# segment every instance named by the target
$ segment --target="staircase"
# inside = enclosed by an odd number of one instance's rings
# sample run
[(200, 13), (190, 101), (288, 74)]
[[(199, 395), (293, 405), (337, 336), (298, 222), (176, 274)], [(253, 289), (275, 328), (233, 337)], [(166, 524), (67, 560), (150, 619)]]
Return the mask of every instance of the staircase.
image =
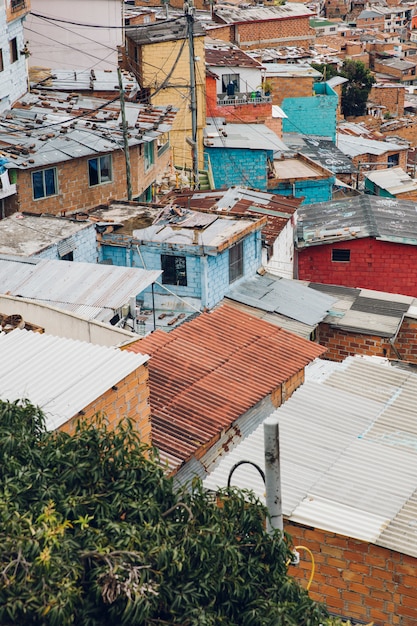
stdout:
[(203, 191), (208, 191), (211, 189), (208, 172), (205, 170), (199, 170), (199, 189)]

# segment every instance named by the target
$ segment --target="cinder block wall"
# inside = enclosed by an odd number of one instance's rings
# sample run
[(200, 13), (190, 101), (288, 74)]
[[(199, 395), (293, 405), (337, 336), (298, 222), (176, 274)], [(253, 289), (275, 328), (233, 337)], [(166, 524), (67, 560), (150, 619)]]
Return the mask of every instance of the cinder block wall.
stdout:
[[(310, 590), (310, 595), (314, 600), (325, 602), (330, 611), (348, 618), (361, 620), (367, 623), (373, 621), (375, 626), (415, 626), (417, 622), (417, 559), (362, 541), (294, 523), (284, 522), (284, 528), (292, 537), (294, 545), (302, 545), (308, 547), (314, 555), (316, 571)], [(300, 565), (289, 567), (289, 573), (299, 580), (305, 587), (310, 577), (311, 569), (311, 561), (307, 551), (300, 549)]]

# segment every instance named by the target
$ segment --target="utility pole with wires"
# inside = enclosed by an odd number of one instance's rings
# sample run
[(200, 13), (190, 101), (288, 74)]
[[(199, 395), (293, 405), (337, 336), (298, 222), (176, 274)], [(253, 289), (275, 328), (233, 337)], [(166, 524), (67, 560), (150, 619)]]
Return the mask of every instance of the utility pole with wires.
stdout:
[(132, 191), (131, 177), (130, 156), (128, 137), (128, 128), (126, 118), (125, 108), (124, 91), (121, 71), (119, 66), (117, 70), (118, 76), (119, 87), (120, 101), (121, 115), (122, 121), (122, 129), (124, 146), (124, 150), (126, 169), (127, 195), (128, 201), (131, 201), (133, 196)]
[(193, 189), (199, 189), (198, 147), (197, 138), (197, 105), (196, 88), (195, 65), (194, 40), (194, 15), (195, 9), (192, 4), (192, 0), (187, 0), (184, 4), (184, 11), (187, 21), (187, 30), (189, 46), (190, 70), (190, 103), (192, 130), (192, 138), (187, 138), (187, 142), (191, 146), (192, 156), (192, 185)]

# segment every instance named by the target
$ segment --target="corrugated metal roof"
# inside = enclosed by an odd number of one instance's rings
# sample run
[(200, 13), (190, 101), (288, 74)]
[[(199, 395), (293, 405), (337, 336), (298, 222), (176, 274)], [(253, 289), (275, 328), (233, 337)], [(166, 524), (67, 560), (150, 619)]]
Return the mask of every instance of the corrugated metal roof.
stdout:
[(265, 322), (224, 305), (210, 313), (204, 313), (170, 332), (157, 331), (125, 348), (151, 354), (149, 370), (153, 441), (163, 455), (169, 454), (183, 463), (203, 447), (219, 437), (221, 433), (289, 378), (301, 370), (312, 360), (325, 352), (324, 348)]
[(226, 298), (227, 304), (232, 307), (242, 312), (250, 315), (284, 329), (306, 339), (310, 339), (311, 334), (314, 330), (315, 326), (302, 323), (278, 313), (269, 313), (261, 309), (257, 308)]
[(297, 151), (315, 161), (319, 163), (324, 167), (336, 174), (345, 173), (353, 173), (357, 171), (356, 167), (348, 157), (336, 146), (332, 140), (320, 137), (310, 136), (306, 136), (302, 137), (293, 133), (287, 133), (282, 137), (288, 147)]
[(339, 241), (370, 237), (383, 240), (415, 245), (417, 244), (417, 212), (415, 202), (367, 195), (361, 195), (344, 199), (307, 205), (301, 205), (298, 211), (298, 235), (297, 246), (301, 248), (313, 245), (319, 245)]
[(66, 304), (72, 306), (95, 307), (95, 314), (97, 309), (111, 309), (115, 310), (128, 303), (131, 296), (137, 296), (160, 277), (162, 271), (87, 263), (75, 263), (68, 261), (43, 259), (35, 264), (30, 264), (23, 262), (7, 260), (0, 258), (0, 292), (24, 297), (44, 302), (54, 303), (55, 307), (59, 302), (64, 309)]
[(278, 136), (275, 132), (270, 129), (264, 124), (249, 123), (243, 124), (238, 124), (234, 123), (223, 126), (222, 121), (213, 119), (207, 121), (208, 124), (204, 130), (204, 142), (207, 147), (220, 148), (240, 148), (252, 150), (287, 151), (287, 147)]
[(205, 61), (208, 66), (219, 67), (227, 67), (229, 68), (236, 67), (255, 68), (259, 70), (262, 68), (262, 64), (238, 48), (230, 45), (224, 44), (225, 45), (215, 47), (206, 45), (205, 50)]
[(325, 318), (332, 306), (337, 302), (335, 298), (319, 292), (297, 281), (278, 277), (270, 274), (266, 274), (262, 276), (259, 275), (241, 282), (236, 286), (231, 288), (226, 295), (227, 299), (235, 300), (250, 306), (261, 309), (270, 313), (278, 313), (313, 327)]
[(26, 398), (45, 412), (47, 429), (52, 430), (59, 427), (148, 360), (148, 355), (127, 353), (115, 348), (101, 346), (79, 341), (21, 330), (15, 330), (7, 334), (0, 334), (0, 369), (2, 373), (0, 387), (0, 398), (8, 402)]
[(304, 5), (300, 3), (291, 2), (281, 6), (265, 7), (246, 6), (245, 8), (241, 7), (234, 7), (216, 6), (214, 10), (217, 21), (221, 21), (228, 24), (239, 23), (244, 23), (250, 21), (266, 21), (281, 19), (290, 19), (296, 17), (314, 17), (314, 13)]
[(357, 289), (312, 283), (308, 283), (311, 288), (338, 298), (323, 321), (334, 327), (350, 332), (369, 334), (385, 337), (395, 337), (402, 323), (403, 317), (414, 310), (417, 300), (412, 297), (362, 289)]
[(386, 168), (381, 170), (376, 170), (372, 172), (366, 173), (365, 177), (371, 181), (380, 188), (385, 190), (395, 196), (399, 194), (413, 192), (417, 191), (417, 182), (400, 167), (394, 167), (390, 168)]
[[(417, 375), (414, 369), (399, 369), (378, 358), (349, 357), (346, 361), (314, 380), (310, 379), (282, 406), (273, 415), (279, 421), (283, 508), (284, 515), (292, 521), (366, 541), (417, 557), (417, 494), (416, 483), (417, 461), (417, 431), (414, 410), (417, 398)], [(231, 468), (239, 460), (251, 460), (264, 467), (263, 428), (262, 424), (223, 459), (204, 482), (206, 488), (215, 489), (219, 486), (225, 486)], [(233, 484), (245, 488), (253, 489), (260, 499), (264, 499), (264, 486), (257, 473), (244, 464), (233, 475)], [(307, 374), (316, 367), (313, 363), (307, 370)]]
[[(123, 146), (123, 136), (120, 122), (121, 116), (120, 103), (117, 99), (110, 101), (99, 98), (87, 97), (74, 93), (35, 90), (26, 94), (14, 104), (14, 108), (0, 117), (0, 143), (1, 153), (11, 161), (5, 167), (29, 169), (70, 160), (74, 158), (121, 150)], [(170, 130), (176, 114), (172, 106), (155, 106), (126, 102), (125, 107), (130, 130), (128, 140), (130, 146), (142, 144)]]
[(398, 152), (409, 149), (407, 145), (384, 141), (369, 139), (363, 136), (354, 136), (338, 133), (337, 136), (337, 147), (346, 155), (351, 158), (367, 154), (379, 156), (389, 152)]
[(272, 245), (294, 214), (303, 199), (282, 196), (275, 194), (239, 187), (234, 187), (226, 190), (202, 191), (183, 191), (179, 192), (173, 191), (166, 195), (164, 202), (172, 203), (182, 207), (197, 210), (203, 210), (232, 215), (244, 215), (256, 217), (266, 216), (267, 222), (262, 229), (263, 242), (268, 246)]

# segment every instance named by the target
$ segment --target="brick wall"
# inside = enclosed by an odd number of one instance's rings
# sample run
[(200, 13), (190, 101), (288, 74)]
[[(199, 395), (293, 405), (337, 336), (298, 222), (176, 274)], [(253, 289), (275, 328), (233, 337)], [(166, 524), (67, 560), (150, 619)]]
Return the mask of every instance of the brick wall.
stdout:
[[(106, 204), (113, 199), (127, 198), (126, 171), (124, 155), (120, 149), (112, 153), (112, 170), (113, 178), (111, 182), (89, 187), (88, 164), (88, 158), (81, 158), (56, 164), (58, 190), (58, 194), (50, 197), (37, 200), (33, 200), (31, 171), (15, 170), (17, 174), (17, 194), (5, 200), (6, 216), (17, 210), (26, 211), (37, 214), (47, 213), (55, 215), (62, 215), (67, 212), (80, 211), (102, 204)], [(138, 196), (153, 183), (158, 174), (168, 166), (170, 155), (169, 150), (158, 158), (155, 144), (155, 164), (146, 171), (141, 145), (130, 148), (131, 173), (133, 197)]]
[[(298, 279), (321, 283), (366, 288), (391, 293), (397, 293), (417, 297), (417, 246), (376, 240), (368, 238), (354, 240), (314, 246), (298, 250)], [(332, 262), (332, 248), (350, 249), (350, 262)]]
[[(97, 413), (105, 414), (109, 427), (113, 428), (122, 418), (129, 417), (134, 422), (141, 439), (145, 443), (151, 444), (151, 430), (148, 373), (148, 366), (146, 362), (116, 384), (115, 388), (111, 388), (89, 405), (84, 408), (82, 419), (90, 419)], [(59, 429), (73, 435), (80, 416), (76, 414)]]
[[(330, 611), (339, 615), (368, 622), (373, 621), (376, 626), (415, 626), (417, 622), (417, 562), (415, 558), (362, 541), (294, 523), (286, 522), (283, 527), (292, 537), (294, 545), (304, 546), (310, 549), (314, 555), (316, 571), (310, 590), (310, 595), (313, 600), (324, 602)], [(289, 567), (289, 574), (299, 580), (304, 587), (310, 578), (311, 562), (308, 553), (300, 548), (300, 565)]]
[[(362, 154), (351, 158), (353, 163), (357, 168), (360, 163), (366, 163), (371, 164), (372, 171), (387, 168), (388, 158), (389, 156), (399, 154), (399, 159), (398, 166), (407, 171), (407, 155), (408, 151), (399, 146), (398, 150), (391, 150), (379, 155), (369, 154)], [(360, 171), (360, 179), (363, 180), (364, 176), (363, 167)]]
[(301, 16), (286, 19), (282, 19), (258, 21), (250, 21), (229, 26), (223, 31), (218, 33), (218, 29), (213, 30), (212, 36), (227, 41), (235, 43), (244, 50), (278, 45), (299, 46), (308, 47), (314, 43), (315, 37), (314, 29), (310, 28), (308, 16)]
[(313, 76), (297, 77), (268, 76), (268, 71), (266, 71), (267, 79), (272, 87), (271, 91), (273, 104), (281, 106), (284, 100), (289, 98), (288, 97), (290, 93), (292, 99), (305, 98), (312, 97), (314, 94), (313, 86), (315, 79)]
[(382, 64), (379, 60), (375, 59), (373, 65), (373, 69), (375, 72), (379, 72), (394, 78), (400, 82), (409, 81), (417, 81), (417, 74), (416, 67), (405, 70)]
[(396, 338), (395, 345), (398, 357), (409, 362), (417, 363), (417, 320), (405, 317), (403, 321), (400, 329)]
[(398, 85), (390, 85), (386, 86), (382, 85), (377, 85), (372, 87), (371, 91), (368, 99), (375, 103), (386, 107), (386, 111), (390, 113), (391, 115), (402, 116), (404, 113), (405, 87)]
[(388, 339), (378, 336), (344, 331), (330, 326), (328, 323), (321, 322), (317, 328), (316, 333), (316, 341), (321, 345), (326, 347), (327, 351), (323, 358), (334, 361), (341, 362), (348, 356), (361, 355), (375, 356), (391, 358), (397, 358), (389, 343)]
[(357, 28), (364, 29), (372, 28), (382, 32), (384, 31), (385, 19), (383, 15), (379, 16), (373, 16), (375, 17), (357, 19), (356, 24)]

